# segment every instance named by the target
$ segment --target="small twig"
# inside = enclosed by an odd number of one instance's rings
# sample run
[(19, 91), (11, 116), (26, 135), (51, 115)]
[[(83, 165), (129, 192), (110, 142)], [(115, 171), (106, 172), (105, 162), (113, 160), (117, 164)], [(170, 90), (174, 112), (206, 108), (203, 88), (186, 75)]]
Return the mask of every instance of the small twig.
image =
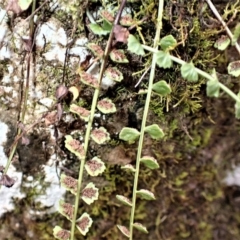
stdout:
[[(205, 0), (208, 4), (212, 11), (221, 23), (225, 29), (228, 35), (231, 40), (232, 42), (233, 40), (233, 35), (231, 31), (230, 30), (227, 25), (222, 18), (215, 7), (212, 3), (211, 0)], [(240, 56), (240, 47), (238, 43), (236, 41), (235, 45), (234, 45), (237, 50)]]
[(86, 10), (86, 14), (89, 20), (92, 24), (96, 24), (96, 22), (93, 17), (88, 8)]
[(140, 84), (144, 77), (150, 69), (151, 67), (150, 65), (145, 71), (135, 86), (135, 88)]
[(139, 21), (128, 28), (129, 31), (133, 29), (141, 24), (147, 20), (149, 18), (146, 16), (144, 17)]
[(232, 22), (234, 22), (232, 21), (236, 18), (237, 14), (238, 11), (235, 9), (233, 14), (231, 18), (230, 18), (226, 24), (227, 24), (227, 26)]
[(24, 22), (29, 20), (31, 18), (33, 18), (31, 17), (35, 15), (34, 14), (40, 10), (44, 5), (50, 1), (51, 0), (46, 0), (44, 3), (33, 12), (32, 11), (31, 15), (28, 16), (24, 21)]
[(175, 31), (179, 31), (178, 30), (174, 25), (173, 22), (172, 11), (173, 7), (173, 3), (171, 3), (169, 9), (170, 23), (170, 24)]

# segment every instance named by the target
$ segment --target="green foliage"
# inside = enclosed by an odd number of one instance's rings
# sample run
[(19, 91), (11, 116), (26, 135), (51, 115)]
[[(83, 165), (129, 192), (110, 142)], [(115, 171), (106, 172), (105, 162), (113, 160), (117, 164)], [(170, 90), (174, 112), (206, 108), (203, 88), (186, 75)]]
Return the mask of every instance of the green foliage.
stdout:
[(164, 80), (161, 80), (153, 84), (153, 88), (152, 88), (154, 91), (162, 96), (165, 96), (171, 93), (171, 88), (169, 84)]
[(223, 51), (224, 50), (228, 47), (231, 41), (230, 40), (227, 36), (221, 36), (221, 38), (216, 41), (214, 45), (214, 47), (218, 49)]
[(228, 73), (233, 76), (236, 77), (240, 76), (240, 61), (233, 61), (235, 62), (231, 62), (228, 66)]
[(98, 57), (100, 58), (103, 57), (104, 52), (103, 51), (101, 47), (97, 44), (93, 43), (90, 43), (87, 45), (90, 50)]
[(92, 204), (95, 200), (97, 200), (99, 195), (98, 190), (92, 182), (91, 182), (89, 183), (88, 183), (86, 187), (82, 190), (82, 195), (81, 195), (84, 202), (88, 204), (88, 205)]
[(159, 168), (159, 165), (156, 159), (150, 156), (145, 156), (141, 158), (140, 161), (147, 167), (151, 169), (155, 169)]
[(164, 137), (164, 133), (162, 129), (156, 124), (152, 124), (152, 125), (145, 127), (145, 132), (147, 132), (153, 140), (154, 139), (158, 140)]
[(77, 228), (81, 233), (81, 234), (85, 236), (89, 230), (89, 229), (91, 226), (93, 222), (92, 218), (88, 215), (90, 214), (84, 213), (83, 213), (81, 217), (78, 220), (77, 218), (76, 224)]
[(85, 84), (91, 87), (97, 88), (99, 87), (99, 83), (96, 77), (86, 72), (80, 70), (79, 74), (81, 78), (81, 81)]
[(123, 75), (121, 71), (119, 71), (119, 69), (115, 67), (108, 67), (105, 71), (106, 76), (112, 80), (117, 82), (121, 82), (123, 79)]
[(69, 240), (70, 238), (70, 232), (66, 230), (61, 228), (62, 227), (56, 226), (55, 226), (53, 230), (53, 233), (54, 237), (60, 240)]
[(141, 133), (137, 130), (133, 128), (124, 127), (121, 131), (119, 135), (119, 138), (122, 140), (127, 141), (131, 143), (133, 143), (138, 137), (139, 139), (140, 134)]
[(173, 63), (172, 62), (171, 57), (170, 59), (170, 54), (169, 52), (159, 51), (158, 52), (156, 55), (157, 55), (157, 65), (160, 67), (165, 68), (163, 69), (170, 68), (171, 68)]
[(235, 117), (238, 119), (240, 119), (240, 91), (237, 96), (238, 96), (239, 100), (239, 101), (235, 103)]
[(129, 231), (125, 226), (117, 225), (118, 228), (123, 234), (124, 235), (129, 238), (130, 236)]
[(73, 208), (75, 207), (69, 204), (64, 202), (65, 201), (60, 200), (59, 203), (59, 212), (64, 216), (70, 221), (72, 221), (73, 213)]
[(123, 50), (115, 49), (113, 49), (110, 53), (110, 57), (112, 61), (119, 63), (127, 63), (129, 62)]
[(23, 9), (23, 11), (28, 9), (30, 5), (33, 1), (34, 0), (18, 0), (19, 7), (20, 7), (22, 11)]
[(216, 78), (215, 80), (211, 80), (207, 82), (207, 96), (212, 97), (219, 97), (219, 93), (220, 89), (219, 82)]
[(160, 45), (163, 51), (168, 51), (172, 50), (176, 47), (177, 43), (176, 39), (171, 35), (170, 35), (163, 37), (160, 41)]
[(69, 191), (73, 194), (76, 195), (77, 193), (77, 181), (76, 179), (71, 177), (72, 176), (68, 176), (64, 174), (61, 174), (60, 180), (61, 184), (61, 186), (65, 188), (65, 189)]
[(133, 224), (134, 228), (135, 228), (142, 232), (147, 233), (148, 233), (147, 228), (141, 224), (139, 223), (135, 223)]
[[(163, 138), (165, 134), (161, 128), (151, 119), (150, 125), (146, 126), (146, 122), (150, 103), (153, 110), (169, 129), (166, 129), (168, 138), (174, 136), (174, 131), (180, 126), (184, 132), (192, 141), (189, 149), (200, 144), (202, 140), (202, 136), (193, 138), (179, 118), (168, 122), (165, 109), (169, 102), (178, 101), (173, 107), (181, 106), (176, 112), (184, 118), (185, 114), (191, 113), (197, 113), (202, 106), (202, 100), (200, 96), (200, 88), (203, 82), (196, 83), (199, 79), (199, 74), (207, 80), (207, 95), (211, 97), (219, 97), (220, 89), (232, 95), (236, 101), (235, 106), (236, 117), (240, 119), (240, 96), (237, 96), (228, 89), (226, 90), (218, 79), (216, 75), (211, 75), (195, 67), (192, 62), (188, 63), (184, 62), (180, 57), (175, 57), (177, 50), (172, 52), (179, 44), (177, 40), (171, 35), (167, 35), (153, 44), (148, 45), (160, 45), (163, 52), (145, 45), (145, 38), (148, 40), (146, 36), (142, 33), (136, 18), (142, 11), (147, 9), (148, 13), (156, 14), (156, 10), (154, 10), (155, 3), (151, 2), (143, 3), (144, 8), (134, 15), (134, 19), (124, 19), (121, 21), (125, 25), (129, 25), (129, 22), (136, 24), (136, 29), (135, 36), (130, 34), (127, 39), (127, 47), (129, 52), (142, 56), (144, 61), (148, 56), (145, 67), (152, 63), (151, 70), (155, 71), (155, 64), (164, 69), (172, 68), (174, 62), (181, 65), (180, 75), (187, 80), (187, 84), (177, 85), (181, 80), (177, 73), (178, 66), (171, 71), (174, 81), (164, 77), (167, 81), (161, 80), (153, 84), (154, 74), (151, 72), (149, 82), (146, 84), (148, 88), (141, 91), (147, 94), (142, 121), (142, 125), (139, 131), (135, 128), (123, 127), (119, 135), (119, 139), (125, 141), (127, 145), (138, 141), (137, 158), (133, 165), (129, 164), (124, 165), (121, 169), (125, 169), (127, 174), (135, 174), (134, 185), (132, 193), (133, 199), (131, 200), (122, 195), (115, 195), (119, 202), (131, 208), (131, 215), (129, 229), (121, 225), (117, 226), (120, 231), (131, 240), (133, 237), (133, 227), (143, 232), (147, 233), (146, 227), (141, 224), (134, 221), (135, 213), (134, 211), (141, 206), (140, 203), (136, 204), (136, 196), (146, 200), (155, 200), (154, 187), (151, 186), (151, 191), (146, 189), (137, 189), (140, 170), (141, 164), (148, 168), (146, 171), (157, 169), (159, 168), (158, 158), (150, 156), (142, 156), (144, 138), (144, 134), (148, 133), (152, 139), (148, 138), (152, 141), (151, 150), (155, 153), (155, 140), (159, 140)], [(68, 142), (74, 140), (70, 135), (66, 141), (66, 148), (78, 157), (84, 165), (85, 169), (90, 176), (96, 176), (103, 173), (106, 168), (104, 163), (97, 157), (85, 162), (88, 150), (84, 148), (83, 154), (79, 155), (82, 149), (80, 146), (88, 146), (90, 137), (98, 144), (102, 144), (110, 140), (110, 135), (105, 128), (101, 126), (96, 129), (92, 129), (93, 115), (97, 108), (103, 113), (115, 113), (117, 108), (113, 101), (107, 98), (98, 101), (99, 91), (101, 84), (101, 77), (97, 79), (83, 71), (78, 71), (83, 83), (95, 88), (91, 111), (88, 111), (88, 114), (84, 119), (81, 113), (84, 109), (80, 108), (78, 112), (76, 105), (71, 104), (70, 111), (77, 114), (81, 118), (88, 122), (84, 145), (74, 141), (75, 145), (73, 146)], [(91, 44), (89, 47), (97, 57), (101, 58), (103, 65), (100, 76), (104, 74), (111, 79), (119, 82), (124, 79), (120, 68), (112, 67), (105, 69), (107, 56), (104, 56), (103, 50), (98, 48), (98, 45)], [(76, 195), (81, 197), (87, 204), (91, 204), (93, 201), (98, 199), (98, 190), (94, 183), (90, 182), (81, 192), (74, 185), (73, 189), (66, 185), (65, 187)], [(107, 18), (108, 12), (100, 13), (102, 14), (101, 25), (92, 22), (88, 27), (97, 35), (108, 35), (112, 28), (112, 22)], [(109, 55), (112, 61), (116, 63), (128, 63), (130, 59), (123, 46), (123, 49), (112, 48)], [(76, 226), (83, 235), (85, 235), (92, 223), (92, 218), (85, 212), (76, 222)], [(174, 184), (180, 188), (183, 185), (190, 174), (185, 171), (176, 176)], [(239, 62), (229, 64), (229, 74), (236, 76), (240, 75), (238, 67)], [(223, 43), (219, 40), (214, 46), (223, 51), (229, 45), (230, 39)], [(192, 31), (200, 36), (199, 20), (194, 19)], [(201, 44), (208, 46), (209, 42), (201, 42), (204, 36), (198, 38), (194, 36), (201, 49)], [(186, 198), (187, 192), (179, 189), (179, 195), (182, 199)], [(185, 238), (189, 236), (190, 231), (181, 231), (180, 236)], [(165, 149), (174, 151), (174, 144), (166, 144)], [(176, 162), (182, 157), (180, 150), (172, 158), (177, 159)], [(116, 175), (107, 177), (110, 182), (114, 182)], [(203, 196), (207, 199), (213, 199), (212, 196), (204, 193)], [(197, 67), (201, 60), (193, 59)], [(197, 115), (197, 120), (193, 120), (190, 124), (194, 124), (200, 119)], [(164, 171), (160, 173), (161, 177), (167, 177)], [(72, 180), (72, 183), (80, 182), (83, 179)], [(86, 221), (87, 228), (83, 229), (83, 221)], [(100, 211), (100, 207), (95, 209), (96, 214)], [(160, 28), (161, 24), (157, 22), (157, 27)], [(237, 29), (235, 37), (239, 34)], [(157, 152), (156, 156), (162, 155)], [(150, 55), (146, 51), (152, 52)], [(141, 39), (142, 45), (138, 39)], [(78, 176), (82, 175), (81, 171)], [(152, 95), (152, 91), (156, 93)]]
[(155, 200), (155, 198), (154, 194), (150, 191), (145, 189), (142, 189), (137, 191), (137, 195), (141, 198), (147, 200)]
[(132, 207), (132, 205), (131, 201), (127, 198), (121, 195), (116, 195), (116, 198), (122, 203), (127, 206)]
[(93, 23), (89, 24), (89, 28), (91, 29), (94, 34), (99, 35), (106, 35), (110, 33), (112, 27), (111, 24), (110, 24), (106, 21), (104, 21), (101, 27), (99, 24), (95, 23)]
[(98, 176), (98, 175), (103, 173), (104, 172), (106, 168), (104, 162), (100, 159), (98, 157), (94, 157), (93, 159), (86, 162), (85, 167), (86, 170), (89, 175), (94, 176)]
[(91, 135), (91, 137), (96, 143), (101, 144), (105, 143), (105, 142), (110, 140), (110, 135), (104, 127), (99, 127), (101, 128), (97, 128), (93, 130), (92, 131), (90, 137)]
[(83, 159), (84, 157), (85, 151), (84, 153), (84, 148), (81, 143), (77, 140), (73, 139), (72, 136), (68, 135), (66, 135), (65, 138), (66, 138), (65, 143), (65, 147), (71, 152), (76, 155), (79, 159)]
[(232, 44), (233, 45), (237, 44), (236, 43), (239, 38), (240, 34), (240, 23), (238, 23), (235, 27), (233, 35)]
[(198, 81), (198, 74), (193, 64), (194, 63), (184, 63), (181, 67), (181, 73), (182, 77), (191, 82), (195, 82)]
[(70, 107), (70, 112), (76, 113), (78, 116), (86, 122), (88, 121), (90, 113), (90, 111), (82, 107), (75, 104), (71, 104)]
[(112, 113), (116, 112), (116, 108), (114, 103), (113, 103), (111, 99), (106, 98), (104, 99), (103, 99), (99, 101), (98, 102), (97, 107), (101, 112), (105, 114)]
[(128, 49), (129, 51), (138, 55), (144, 55), (145, 53), (142, 46), (139, 42), (134, 35), (130, 34), (128, 38)]

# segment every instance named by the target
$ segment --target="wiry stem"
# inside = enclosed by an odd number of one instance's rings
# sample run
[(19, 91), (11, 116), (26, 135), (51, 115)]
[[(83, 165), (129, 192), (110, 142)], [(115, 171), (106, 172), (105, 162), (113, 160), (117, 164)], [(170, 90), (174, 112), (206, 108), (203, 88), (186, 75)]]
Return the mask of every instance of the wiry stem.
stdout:
[[(225, 29), (228, 35), (232, 42), (233, 38), (233, 35), (231, 31), (230, 30), (227, 25), (222, 18), (215, 7), (211, 1), (212, 0), (206, 0), (206, 1), (211, 9), (212, 11), (221, 23)], [(238, 43), (236, 41), (235, 46), (235, 47), (239, 54), (240, 54), (240, 47)]]
[[(225, 86), (225, 85), (220, 82), (219, 83), (219, 87), (230, 96), (237, 102), (240, 103), (240, 100), (238, 96), (231, 90)], [(206, 72), (205, 72), (200, 69), (195, 67), (196, 72), (200, 75), (204, 77), (209, 80), (216, 80), (215, 77), (212, 76)], [(174, 56), (170, 55), (171, 60), (181, 65), (185, 64), (186, 62), (182, 60), (181, 59)], [(142, 47), (146, 50), (156, 53), (159, 51), (155, 49), (145, 45), (142, 45)]]
[[(130, 234), (129, 239), (132, 240), (133, 238), (133, 228), (135, 211), (136, 203), (136, 197), (138, 182), (140, 166), (140, 160), (142, 151), (144, 136), (144, 132), (146, 124), (149, 108), (150, 102), (153, 83), (153, 82), (155, 74), (156, 61), (157, 63), (156, 55), (157, 54), (153, 53), (153, 58), (152, 62), (150, 75), (149, 79), (148, 90), (147, 96), (145, 104), (143, 116), (141, 128), (140, 138), (139, 140), (137, 156), (136, 163), (136, 170), (134, 180), (133, 192), (132, 205), (131, 211), (130, 224), (129, 228), (130, 230)], [(159, 0), (158, 18), (157, 23), (157, 28), (155, 37), (154, 42), (154, 48), (157, 52), (158, 48), (158, 44), (160, 37), (160, 33), (162, 26), (162, 20), (163, 8), (164, 0)]]
[[(81, 188), (84, 169), (84, 167), (86, 160), (86, 156), (88, 149), (90, 136), (90, 132), (91, 130), (95, 112), (101, 84), (105, 68), (108, 58), (108, 57), (111, 47), (113, 36), (113, 32), (114, 26), (111, 32), (110, 33), (104, 55), (101, 65), (100, 72), (98, 79), (99, 87), (95, 89), (91, 107), (90, 117), (89, 118), (86, 132), (85, 136), (84, 145), (85, 155), (83, 159), (81, 161), (78, 180), (77, 193), (75, 200), (74, 211), (74, 215), (72, 220), (71, 231), (71, 240), (74, 240), (74, 236), (76, 221), (78, 209)], [(126, 0), (123, 0), (115, 20), (114, 25), (116, 25), (118, 24), (124, 5), (125, 7)]]
[[(31, 68), (32, 46), (31, 45), (31, 49), (30, 52), (27, 53), (27, 70), (26, 83), (24, 87), (24, 91), (23, 102), (20, 115), (20, 122), (24, 123), (25, 116), (27, 108), (27, 104), (29, 89), (30, 74)], [(15, 153), (18, 143), (19, 137), (21, 134), (22, 131), (19, 127), (18, 129), (16, 139), (18, 139), (17, 141), (15, 141), (10, 151), (10, 155), (9, 155), (7, 163), (4, 169), (4, 174), (6, 174), (11, 164), (11, 162)], [(31, 18), (29, 18), (29, 26), (30, 30), (29, 35), (30, 39), (33, 39), (34, 31), (33, 15), (31, 15)], [(36, 0), (33, 1), (32, 9), (32, 13), (35, 11), (36, 5)], [(1, 184), (0, 187), (1, 189)]]

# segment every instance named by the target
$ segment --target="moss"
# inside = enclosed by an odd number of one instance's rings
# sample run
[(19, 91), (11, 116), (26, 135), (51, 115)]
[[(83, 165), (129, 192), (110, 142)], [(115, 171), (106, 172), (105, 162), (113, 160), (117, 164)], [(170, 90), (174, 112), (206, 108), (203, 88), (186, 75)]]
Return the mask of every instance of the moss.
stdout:
[[(84, 16), (86, 9), (88, 6), (88, 0), (75, 1), (61, 0), (60, 2), (62, 6), (66, 9), (66, 12), (61, 11), (57, 11), (57, 16), (61, 22), (65, 22), (66, 24), (66, 20), (72, 27), (72, 21), (69, 20), (71, 19), (72, 19), (74, 23), (74, 27), (75, 31), (80, 31), (80, 32), (84, 30), (83, 16)], [(66, 13), (67, 11), (67, 15)]]
[[(218, 232), (225, 228), (228, 232), (215, 238), (219, 239), (238, 239), (239, 234), (238, 225), (240, 221), (239, 211), (230, 204), (226, 203), (221, 184), (218, 180), (220, 174), (223, 170), (221, 159), (231, 163), (234, 154), (238, 152), (237, 144), (229, 150), (223, 150), (224, 145), (220, 140), (225, 134), (229, 134), (229, 139), (224, 136), (228, 149), (230, 145), (229, 140), (235, 137), (234, 143), (238, 143), (239, 139), (229, 128), (239, 129), (239, 124), (228, 123), (230, 118), (224, 102), (206, 99), (205, 86), (205, 80), (203, 79), (196, 83), (189, 83), (182, 79), (179, 66), (175, 65), (171, 70), (156, 69), (156, 81), (164, 79), (171, 84), (172, 92), (168, 99), (153, 95), (151, 101), (148, 122), (156, 123), (163, 127), (166, 134), (163, 140), (158, 142), (145, 137), (144, 142), (144, 151), (156, 158), (160, 166), (158, 170), (150, 171), (143, 167), (140, 172), (138, 188), (148, 189), (154, 193), (157, 201), (144, 201), (137, 198), (137, 206), (134, 218), (148, 227), (150, 234), (141, 238), (158, 239), (213, 239)], [(79, 208), (79, 215), (86, 210), (94, 219), (94, 223), (86, 239), (93, 239), (97, 237), (106, 240), (119, 240), (119, 233), (114, 224), (122, 224), (127, 226), (129, 221), (130, 209), (122, 205), (115, 199), (116, 193), (131, 198), (132, 193), (133, 175), (114, 164), (106, 164), (107, 168), (103, 176), (93, 179), (100, 189), (99, 199), (90, 206), (80, 203)], [(184, 43), (179, 45), (174, 54), (187, 61), (192, 59), (197, 66), (207, 71), (216, 63), (212, 59), (212, 51), (213, 35), (219, 30), (203, 28), (200, 21), (206, 13), (198, 13), (199, 1), (169, 1), (164, 12), (165, 19), (162, 34), (174, 34), (179, 42), (187, 38)], [(123, 82), (103, 95), (112, 95), (116, 103), (122, 103), (121, 108), (136, 110), (134, 105), (144, 101), (145, 96), (137, 96), (136, 89), (132, 87), (133, 83), (144, 71), (147, 65), (150, 65), (150, 54), (145, 58), (137, 59), (138, 66), (132, 69), (135, 63), (130, 62), (128, 66), (123, 67), (126, 76)], [(135, 16), (138, 20), (147, 15), (153, 18), (151, 24), (144, 23), (136, 29), (135, 34), (143, 35), (142, 40), (152, 45), (154, 22), (155, 24), (156, 3), (151, 0), (140, 3), (140, 1), (131, 4), (134, 8)], [(65, 73), (62, 67), (51, 68), (44, 64), (42, 73), (37, 80), (46, 84), (46, 89), (51, 96), (55, 94), (55, 88), (62, 80), (62, 75), (66, 73), (71, 77), (64, 83), (71, 84), (74, 77), (74, 70), (67, 68)], [(52, 227), (48, 222), (55, 223), (56, 214), (52, 214), (46, 222), (38, 222), (35, 226), (42, 239), (51, 239)], [(102, 152), (120, 144), (119, 140), (113, 139), (107, 145), (98, 147), (93, 146), (91, 154), (101, 155)], [(92, 99), (85, 93), (88, 89), (83, 87), (78, 105), (89, 107)], [(69, 4), (76, 25), (82, 22), (82, 14), (79, 22), (75, 19), (78, 13), (83, 13), (85, 8), (79, 9), (74, 5)], [(30, 205), (34, 197), (39, 193), (33, 188), (27, 192), (26, 205)], [(69, 222), (57, 215), (59, 225), (69, 228)], [(60, 11), (58, 16), (61, 21), (72, 18)], [(78, 172), (78, 161), (71, 162), (72, 169)], [(127, 115), (121, 114), (114, 119), (118, 121), (124, 121)], [(128, 149), (135, 154), (137, 145), (129, 145)], [(143, 235), (136, 231), (136, 239), (140, 239)], [(171, 8), (173, 20), (171, 24), (169, 14)], [(79, 233), (75, 233), (77, 239), (82, 239)], [(89, 176), (84, 176), (85, 181), (89, 180)], [(210, 107), (215, 102), (214, 111)], [(215, 119), (215, 125), (209, 119)], [(134, 77), (130, 78), (132, 73), (136, 73)], [(104, 41), (97, 37), (96, 41)], [(38, 204), (35, 208), (41, 210)], [(16, 209), (17, 214), (22, 209)], [(100, 124), (107, 124), (101, 120)], [(48, 90), (48, 82), (51, 86)], [(137, 119), (141, 120), (140, 114)], [(166, 110), (169, 104), (169, 111)], [(218, 126), (221, 130), (216, 130)], [(94, 8), (94, 4), (90, 6)], [(129, 99), (133, 99), (132, 103)]]

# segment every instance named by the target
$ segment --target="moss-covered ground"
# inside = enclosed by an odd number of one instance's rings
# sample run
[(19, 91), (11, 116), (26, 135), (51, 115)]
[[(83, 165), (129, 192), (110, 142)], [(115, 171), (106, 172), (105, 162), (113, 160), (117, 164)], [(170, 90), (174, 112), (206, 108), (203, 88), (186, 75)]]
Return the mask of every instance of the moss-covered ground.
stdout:
[[(137, 205), (135, 219), (145, 225), (150, 233), (146, 235), (135, 230), (133, 239), (140, 240), (180, 240), (184, 239), (199, 240), (240, 240), (240, 188), (236, 186), (226, 186), (223, 181), (228, 170), (240, 163), (240, 123), (234, 116), (234, 102), (224, 93), (218, 98), (207, 98), (206, 93), (206, 79), (201, 79), (196, 83), (188, 83), (181, 76), (179, 66), (175, 65), (172, 70), (156, 69), (156, 81), (164, 79), (171, 84), (172, 94), (167, 98), (161, 99), (153, 94), (147, 123), (157, 123), (162, 127), (166, 135), (161, 142), (145, 137), (143, 153), (155, 157), (160, 165), (160, 169), (152, 171), (142, 168), (140, 173), (139, 188), (145, 188), (150, 190), (157, 196), (155, 201), (137, 200)], [(124, 80), (108, 90), (101, 93), (101, 97), (110, 97), (117, 106), (117, 112), (105, 118), (96, 118), (95, 123), (105, 127), (111, 135), (111, 141), (106, 145), (101, 146), (91, 143), (89, 156), (98, 155), (106, 162), (107, 169), (103, 175), (93, 180), (100, 189), (99, 199), (89, 206), (81, 202), (79, 208), (79, 212), (87, 211), (94, 220), (92, 228), (87, 236), (76, 235), (76, 239), (101, 240), (119, 240), (124, 239), (115, 224), (128, 225), (130, 212), (129, 208), (121, 205), (116, 199), (116, 194), (121, 194), (127, 197), (131, 198), (133, 179), (133, 174), (122, 169), (121, 166), (128, 163), (134, 164), (137, 150), (137, 144), (129, 145), (120, 141), (117, 134), (124, 126), (140, 128), (145, 96), (137, 94), (138, 90), (147, 86), (148, 75), (147, 73), (139, 87), (134, 87), (143, 72), (149, 66), (150, 57), (141, 58), (134, 55), (128, 54), (129, 64), (118, 66), (124, 72)], [(180, 44), (176, 49), (173, 54), (186, 61), (192, 60), (196, 66), (205, 71), (215, 68), (219, 75), (219, 79), (236, 93), (240, 87), (239, 79), (233, 78), (227, 75), (226, 67), (231, 59), (240, 59), (235, 50), (231, 48), (222, 53), (212, 47), (215, 41), (224, 32), (221, 24), (216, 21), (211, 11), (204, 5), (204, 1), (196, 1), (179, 0), (165, 2), (162, 35), (172, 34)], [(19, 201), (15, 198), (16, 210), (4, 216), (0, 221), (5, 230), (4, 234), (8, 231), (10, 236), (0, 235), (1, 240), (12, 240), (29, 239), (48, 240), (53, 239), (52, 230), (56, 224), (66, 228), (70, 228), (70, 223), (57, 213), (32, 218), (27, 214), (30, 208), (38, 209), (38, 206), (32, 205), (32, 198), (36, 192), (27, 190), (26, 198)], [(104, 46), (106, 39), (94, 36), (86, 26), (88, 19), (85, 13), (87, 4), (91, 11), (101, 4), (84, 1), (73, 14), (80, 14), (80, 22), (61, 11), (54, 15), (64, 26), (65, 30), (69, 32), (75, 26), (75, 36), (81, 33), (92, 41), (100, 42)], [(143, 34), (146, 44), (151, 45), (154, 37), (157, 11), (157, 1), (147, 0), (127, 4), (141, 17), (147, 16), (147, 19), (138, 30)], [(240, 3), (233, 1), (229, 4), (225, 1), (213, 1), (220, 14), (224, 16), (226, 23), (237, 10), (236, 16), (230, 24), (230, 28), (240, 21)], [(88, 107), (91, 103), (92, 92), (79, 82), (78, 76), (69, 70), (69, 75), (66, 75), (64, 85), (77, 85), (81, 90), (79, 103)], [(55, 92), (44, 74), (55, 79), (54, 84), (61, 78), (61, 74), (67, 73), (60, 68), (56, 67), (54, 72), (47, 72), (49, 68), (45, 67), (38, 78), (42, 80), (46, 90), (50, 95)], [(70, 123), (62, 120), (57, 127), (63, 134), (68, 134), (77, 129), (85, 130), (84, 123), (76, 118)], [(77, 173), (78, 161), (64, 148), (64, 138), (59, 140), (58, 147), (68, 155), (66, 166)], [(27, 164), (23, 164), (25, 174), (30, 171)], [(26, 237), (26, 231), (32, 231), (32, 238)], [(19, 154), (31, 158), (19, 149)], [(47, 19), (51, 13), (46, 11), (46, 16), (41, 17)], [(39, 169), (34, 163), (31, 168)], [(230, 8), (235, 2), (235, 9)], [(19, 223), (21, 227), (14, 227)], [(69, 109), (66, 103), (65, 110)]]

